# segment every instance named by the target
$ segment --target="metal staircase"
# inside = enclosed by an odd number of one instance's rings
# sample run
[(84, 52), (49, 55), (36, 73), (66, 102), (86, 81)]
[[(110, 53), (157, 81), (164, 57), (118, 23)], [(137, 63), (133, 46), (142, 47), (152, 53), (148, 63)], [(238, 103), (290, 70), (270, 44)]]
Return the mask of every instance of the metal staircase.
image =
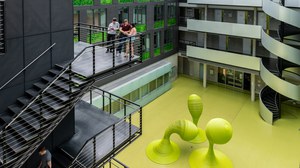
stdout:
[(275, 18), (282, 22), (282, 23), (279, 29), (280, 41), (277, 40), (270, 36), (262, 29), (262, 43), (264, 47), (272, 53), (277, 56), (277, 59), (262, 59), (261, 64), (261, 70), (260, 74), (262, 79), (267, 85), (266, 87), (261, 90), (260, 97), (260, 114), (265, 121), (271, 124), (277, 119), (281, 118), (281, 102), (285, 99), (289, 99), (293, 100), (300, 101), (300, 86), (296, 84), (291, 83), (285, 80), (282, 76), (282, 71), (287, 68), (292, 67), (296, 68), (300, 68), (300, 50), (292, 45), (288, 45), (284, 43), (285, 36), (300, 34), (300, 22), (298, 18), (300, 17), (300, 13), (295, 10), (284, 7), (284, 0), (280, 3), (276, 3), (269, 0), (263, 0), (263, 11), (270, 16)]
[(68, 113), (82, 96), (89, 88), (93, 82), (87, 80), (79, 74), (75, 73), (68, 68), (56, 65), (53, 69), (49, 70), (48, 74), (42, 77), (40, 81), (34, 84), (32, 88), (26, 91), (24, 96), (18, 98), (16, 103), (8, 107), (8, 111), (0, 116), (1, 121), (2, 131), (1, 130), (0, 157), (1, 167), (20, 167), (29, 157), (43, 141), (55, 128)]

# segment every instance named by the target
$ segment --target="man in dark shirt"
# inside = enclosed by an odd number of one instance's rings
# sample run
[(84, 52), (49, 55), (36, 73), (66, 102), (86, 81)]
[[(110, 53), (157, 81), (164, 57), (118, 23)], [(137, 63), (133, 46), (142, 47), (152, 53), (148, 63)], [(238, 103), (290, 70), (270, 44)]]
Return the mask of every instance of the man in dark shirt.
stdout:
[(39, 153), (41, 161), (38, 168), (52, 168), (52, 164), (51, 159), (52, 156), (50, 152), (48, 150), (47, 151), (45, 147), (41, 147), (39, 151)]
[(120, 55), (125, 42), (131, 29), (131, 25), (129, 23), (127, 19), (124, 19), (124, 22), (120, 25), (120, 29), (119, 42), (120, 43), (117, 49), (117, 51), (119, 52), (119, 56)]

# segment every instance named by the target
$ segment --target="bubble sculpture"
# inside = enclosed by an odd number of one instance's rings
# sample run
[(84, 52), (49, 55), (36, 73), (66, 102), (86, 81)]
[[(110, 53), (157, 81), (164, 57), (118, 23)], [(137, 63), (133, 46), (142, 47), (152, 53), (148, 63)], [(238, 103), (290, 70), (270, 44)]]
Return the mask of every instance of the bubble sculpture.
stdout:
[[(193, 94), (188, 97), (188, 108), (193, 120), (193, 123), (197, 126), (199, 120), (203, 110), (203, 104), (201, 99), (202, 98), (195, 94)], [(189, 142), (198, 144), (206, 141), (206, 136), (204, 130), (203, 130), (200, 128), (198, 128), (198, 135), (193, 139), (189, 141)]]
[(191, 121), (185, 120), (178, 120), (171, 124), (167, 129), (164, 134), (164, 136), (162, 139), (153, 141), (148, 145), (146, 149), (146, 153), (149, 159), (154, 162), (160, 164), (169, 164), (174, 162), (179, 159), (180, 153), (180, 149), (177, 144), (170, 140), (171, 135), (174, 133), (178, 134), (183, 140), (188, 141), (193, 139), (197, 136), (198, 132), (198, 128)]
[(219, 151), (213, 148), (214, 144), (224, 144), (228, 142), (231, 138), (232, 136), (232, 128), (231, 124), (227, 121), (223, 119), (219, 118), (216, 118), (209, 121), (206, 127), (206, 134), (207, 138), (209, 141), (209, 148), (204, 148), (198, 149), (192, 152), (189, 158), (189, 163), (191, 168), (232, 168), (233, 166), (231, 161), (226, 155)]

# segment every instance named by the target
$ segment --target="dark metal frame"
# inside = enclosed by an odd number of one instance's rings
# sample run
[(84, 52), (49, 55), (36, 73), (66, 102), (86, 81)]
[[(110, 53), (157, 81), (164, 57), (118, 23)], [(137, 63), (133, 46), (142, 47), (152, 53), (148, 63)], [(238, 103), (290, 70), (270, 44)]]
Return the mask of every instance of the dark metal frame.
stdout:
[[(124, 117), (117, 122), (109, 126), (100, 132), (98, 133), (88, 140), (87, 140), (74, 159), (69, 167), (73, 167), (76, 165), (80, 165), (84, 167), (99, 167), (103, 166), (108, 162), (112, 159), (111, 158), (121, 151), (132, 142), (142, 135), (142, 107), (139, 105), (129, 100), (127, 100), (121, 97), (108, 92), (104, 90), (98, 88), (94, 86), (92, 86), (90, 92), (90, 98), (89, 102), (92, 103), (92, 98), (93, 96), (91, 94), (93, 89), (94, 90), (98, 91), (101, 93), (103, 102), (103, 108), (102, 110), (104, 111), (105, 98), (109, 96), (109, 111), (106, 111), (110, 114), (112, 114), (112, 97), (119, 99), (124, 105)], [(109, 129), (111, 129), (113, 133), (113, 137), (112, 144), (113, 147), (109, 153), (105, 156), (99, 160), (96, 159), (97, 151), (97, 140), (96, 142), (97, 137), (99, 137)], [(127, 119), (129, 120), (129, 127), (128, 131), (129, 133), (129, 137), (122, 142), (121, 144), (117, 146), (116, 143), (116, 126), (122, 122)], [(127, 114), (126, 107), (127, 103), (136, 106), (137, 109), (139, 114), (139, 129), (136, 133), (132, 135), (131, 124), (132, 126), (132, 118), (131, 118), (133, 113)], [(91, 149), (89, 148), (93, 148), (93, 153), (91, 157), (93, 158), (93, 163), (90, 163), (90, 165), (84, 165), (84, 164), (80, 162), (81, 157), (81, 153), (84, 152), (84, 149)]]

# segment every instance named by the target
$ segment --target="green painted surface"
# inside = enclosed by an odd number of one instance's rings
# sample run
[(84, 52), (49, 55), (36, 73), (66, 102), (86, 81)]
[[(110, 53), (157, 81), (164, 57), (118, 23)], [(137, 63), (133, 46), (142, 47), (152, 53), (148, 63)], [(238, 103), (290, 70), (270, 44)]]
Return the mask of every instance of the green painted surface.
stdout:
[(144, 52), (143, 51), (142, 58), (143, 61), (149, 59), (150, 57), (150, 52), (148, 51)]
[(174, 46), (173, 43), (168, 43), (164, 45), (164, 52), (167, 52), (173, 50)]
[(168, 19), (168, 26), (171, 26), (176, 25), (176, 18), (172, 18)]
[(130, 3), (134, 2), (134, 0), (119, 0), (119, 3)]
[(100, 0), (100, 3), (105, 5), (108, 4), (112, 4), (112, 0)]
[(73, 5), (76, 6), (82, 6), (93, 5), (93, 0), (73, 0)]
[(137, 32), (145, 32), (147, 28), (146, 24), (140, 24), (136, 25)]
[[(172, 140), (182, 149), (182, 153), (178, 160), (172, 164), (162, 166), (152, 162), (148, 159), (143, 149), (148, 145), (151, 140), (158, 139), (163, 135), (165, 130), (161, 128), (167, 128), (171, 122), (184, 118), (187, 119), (192, 119), (188, 112), (188, 108), (186, 104), (187, 98), (190, 94), (195, 93), (202, 97), (204, 108), (197, 127), (205, 128), (206, 124), (213, 118), (218, 117), (224, 118), (231, 123), (233, 130), (233, 135), (231, 140), (225, 145), (215, 145), (215, 148), (224, 153), (231, 158), (234, 168), (295, 168), (299, 167), (300, 146), (299, 139), (299, 128), (300, 118), (299, 107), (294, 107), (286, 103), (282, 104), (282, 118), (274, 122), (274, 126), (265, 123), (259, 115), (259, 99), (252, 103), (250, 94), (234, 91), (211, 84), (206, 88), (202, 88), (202, 83), (196, 80), (180, 76), (176, 81), (172, 83), (172, 89), (160, 96), (150, 103), (143, 107), (143, 135), (117, 155), (117, 159), (125, 163), (128, 167), (137, 168), (189, 168), (188, 160), (191, 152), (196, 149), (208, 146), (208, 141), (203, 144), (195, 144), (184, 142), (177, 136), (172, 136)], [(190, 149), (184, 149), (187, 145)]]
[[(99, 32), (97, 33), (93, 33), (91, 37), (92, 38), (91, 41), (92, 45), (94, 43), (106, 41), (107, 37), (107, 33), (105, 32)], [(88, 33), (87, 43), (88, 42), (89, 44), (90, 41), (90, 37)], [(104, 40), (103, 38), (104, 36)]]
[(78, 40), (78, 36), (74, 36), (73, 40), (75, 41), (73, 42), (78, 42), (79, 38)]
[(161, 52), (160, 48), (156, 48), (155, 50), (154, 48), (154, 56), (158, 56), (162, 53)]
[(154, 28), (156, 29), (165, 27), (164, 26), (164, 22), (165, 21), (162, 20), (154, 22)]
[(136, 0), (136, 2), (142, 2), (140, 3), (145, 2), (150, 2), (150, 0)]

